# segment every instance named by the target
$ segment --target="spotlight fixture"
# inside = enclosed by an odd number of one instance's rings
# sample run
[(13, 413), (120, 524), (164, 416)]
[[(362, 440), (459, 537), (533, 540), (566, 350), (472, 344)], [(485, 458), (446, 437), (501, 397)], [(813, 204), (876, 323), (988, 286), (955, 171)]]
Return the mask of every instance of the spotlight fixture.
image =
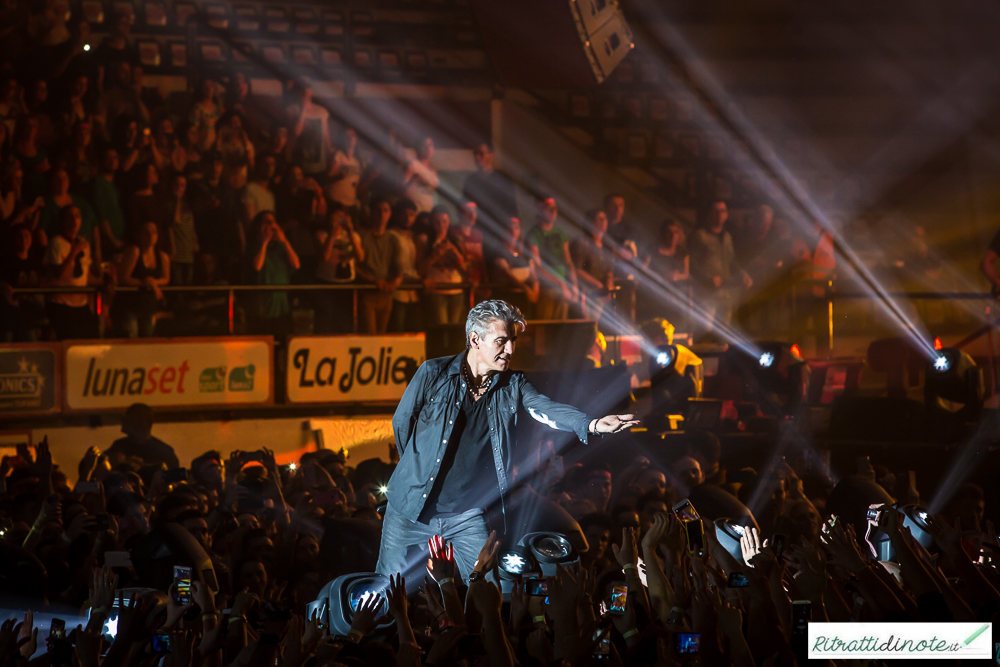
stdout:
[(297, 468), (297, 465), (294, 463), (290, 463), (287, 467), (290, 472), (294, 472)]
[(790, 343), (771, 341), (762, 341), (754, 344), (754, 350), (747, 351), (734, 346), (727, 350), (720, 363), (720, 386), (727, 387), (727, 393), (720, 398), (742, 402), (756, 402), (765, 414), (771, 416), (793, 416), (808, 396), (809, 378), (810, 371), (808, 365), (801, 355), (798, 346)]
[(579, 556), (569, 540), (563, 534), (548, 532), (537, 532), (524, 535), (517, 546), (525, 547), (525, 551), (538, 563), (539, 569), (543, 576), (555, 576), (557, 565), (568, 566), (579, 562)]
[(925, 376), (925, 408), (930, 416), (945, 419), (951, 418), (960, 422), (971, 422), (977, 420), (983, 408), (984, 389), (981, 370), (967, 353), (955, 348), (944, 348), (935, 352), (933, 357), (928, 361)]
[(510, 594), (514, 587), (520, 585), (525, 574), (539, 572), (538, 564), (528, 548), (519, 546), (500, 552), (498, 559), (498, 568), (500, 588), (505, 600), (509, 600)]
[[(389, 583), (388, 576), (376, 573), (356, 573), (339, 576), (323, 587), (317, 599), (310, 604), (312, 609), (326, 609), (326, 617), (323, 621), (333, 635), (345, 635), (349, 633), (353, 617), (359, 606), (372, 596), (384, 595)], [(384, 598), (377, 616), (387, 612), (387, 603)], [(382, 623), (378, 627), (387, 627), (392, 624), (391, 616), (387, 616), (388, 621)]]
[[(868, 527), (865, 538), (872, 552), (879, 561), (895, 562), (896, 554), (891, 545), (889, 536), (878, 527), (880, 516), (879, 505), (873, 503), (869, 508), (867, 516)], [(901, 505), (897, 503), (891, 506), (893, 510), (897, 510), (904, 515), (903, 526), (909, 529), (913, 538), (928, 550), (933, 543), (933, 538), (928, 530), (927, 521), (929, 514), (925, 507), (913, 504)]]

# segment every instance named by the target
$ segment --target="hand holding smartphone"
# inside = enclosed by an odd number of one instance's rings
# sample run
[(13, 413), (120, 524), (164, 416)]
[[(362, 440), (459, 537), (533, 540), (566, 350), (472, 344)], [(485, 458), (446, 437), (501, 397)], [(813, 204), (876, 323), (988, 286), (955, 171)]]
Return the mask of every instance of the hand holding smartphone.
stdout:
[(609, 613), (617, 615), (621, 615), (625, 613), (628, 595), (628, 590), (626, 582), (614, 582), (612, 585), (611, 600), (609, 608)]
[(192, 599), (191, 592), (191, 568), (180, 566), (174, 566), (174, 583), (176, 591), (174, 597), (175, 602), (182, 605), (190, 604)]

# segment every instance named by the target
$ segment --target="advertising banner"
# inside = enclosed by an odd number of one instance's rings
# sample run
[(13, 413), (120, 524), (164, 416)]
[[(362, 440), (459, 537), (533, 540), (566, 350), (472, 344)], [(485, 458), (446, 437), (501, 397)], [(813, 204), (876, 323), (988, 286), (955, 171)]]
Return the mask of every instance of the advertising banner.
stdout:
[(425, 338), (423, 333), (371, 336), (293, 337), (289, 342), (287, 382), (287, 400), (292, 403), (313, 403), (387, 401), (399, 400), (418, 367), (425, 359)]
[(144, 403), (154, 407), (191, 407), (266, 404), (272, 401), (273, 376), (272, 363), (272, 339), (268, 337), (233, 337), (227, 338), (93, 341), (65, 342), (65, 401), (70, 411), (123, 409), (134, 403)]
[(0, 417), (23, 414), (56, 412), (60, 411), (59, 379), (59, 361), (61, 353), (60, 344), (32, 344), (18, 344), (0, 345)]

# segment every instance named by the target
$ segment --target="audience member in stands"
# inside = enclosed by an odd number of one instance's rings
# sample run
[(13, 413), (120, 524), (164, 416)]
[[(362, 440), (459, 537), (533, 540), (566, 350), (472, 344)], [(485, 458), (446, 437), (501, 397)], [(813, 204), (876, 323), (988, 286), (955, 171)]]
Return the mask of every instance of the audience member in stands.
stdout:
[(683, 229), (675, 220), (668, 219), (660, 226), (657, 247), (651, 256), (648, 268), (654, 279), (643, 281), (638, 306), (638, 319), (642, 321), (661, 316), (671, 321), (681, 323), (688, 310), (689, 298), (690, 258)]
[(283, 220), (296, 220), (305, 225), (310, 225), (316, 220), (321, 220), (326, 214), (326, 199), (320, 186), (314, 178), (306, 177), (301, 166), (294, 164), (289, 167), (282, 181), (282, 186), (276, 196), (279, 217)]
[(603, 242), (609, 224), (604, 210), (594, 209), (586, 213), (585, 217), (589, 228), (586, 235), (581, 235), (571, 243), (571, 256), (575, 264), (577, 278), (583, 292), (582, 307), (584, 318), (593, 320), (600, 323), (602, 315), (612, 300), (615, 286), (615, 257)]
[(254, 167), (256, 158), (254, 146), (244, 128), (242, 116), (236, 111), (229, 110), (221, 115), (216, 125), (217, 140), (215, 146), (215, 150), (220, 153), (225, 163), (246, 163), (251, 169)]
[(525, 239), (526, 246), (531, 253), (538, 271), (541, 283), (540, 295), (535, 309), (536, 318), (544, 320), (567, 320), (570, 305), (578, 300), (577, 277), (569, 246), (569, 237), (560, 229), (555, 226), (558, 216), (558, 207), (554, 197), (541, 194), (536, 203), (536, 224), (528, 233)]
[(304, 174), (310, 176), (318, 176), (327, 172), (332, 150), (332, 144), (329, 133), (329, 111), (313, 101), (313, 88), (297, 84), (296, 89), (299, 96), (298, 101), (287, 109), (288, 120), (292, 129), (290, 135), (293, 162), (299, 166)]
[(370, 225), (360, 233), (361, 244), (364, 260), (358, 267), (358, 273), (362, 279), (375, 285), (376, 289), (361, 290), (359, 297), (359, 313), (363, 333), (386, 333), (393, 305), (393, 293), (402, 280), (399, 261), (400, 250), (398, 236), (388, 232), (388, 224), (392, 216), (392, 208), (387, 200), (379, 200), (372, 203)]
[(503, 235), (502, 228), (510, 218), (517, 215), (515, 189), (512, 181), (496, 169), (494, 164), (495, 154), (491, 143), (483, 142), (474, 149), (474, 155), (477, 171), (467, 176), (463, 189), (463, 198), (476, 204), (487, 235), (494, 237)]
[[(250, 226), (256, 242), (251, 246), (254, 252), (251, 265), (256, 284), (265, 285), (290, 285), (292, 273), (300, 268), (299, 258), (276, 221), (273, 212), (263, 211), (256, 216)], [(291, 311), (288, 293), (284, 291), (266, 291), (259, 300), (258, 321), (254, 327), (258, 333), (275, 335), (276, 340), (283, 341), (291, 332)]]
[(11, 74), (5, 74), (0, 81), (0, 118), (7, 128), (7, 136), (12, 137), (15, 132), (17, 119), (26, 113), (17, 78)]
[[(393, 206), (393, 212), (389, 231), (397, 236), (399, 269), (403, 283), (415, 284), (421, 282), (421, 276), (417, 267), (417, 248), (414, 227), (417, 216), (416, 206), (411, 200), (401, 199)], [(424, 320), (418, 291), (410, 289), (397, 289), (393, 294), (393, 304), (389, 325), (389, 332), (410, 332), (422, 330)]]
[(188, 286), (193, 285), (195, 260), (200, 248), (193, 210), (189, 203), (187, 195), (187, 177), (179, 173), (173, 173), (170, 180), (170, 195), (166, 198), (165, 209), (169, 236), (171, 285)]
[[(316, 244), (319, 249), (319, 261), (314, 278), (318, 284), (348, 285), (356, 280), (356, 266), (365, 260), (361, 238), (354, 229), (350, 217), (341, 205), (335, 203), (330, 206), (325, 222), (315, 227)], [(344, 334), (353, 332), (353, 295), (351, 291), (345, 290), (320, 291), (315, 293), (315, 331), (319, 334)]]
[(457, 224), (453, 224), (450, 229), (450, 236), (452, 241), (462, 254), (465, 262), (467, 279), (475, 286), (487, 280), (484, 252), (484, 234), (481, 228), (477, 227), (478, 207), (474, 202), (465, 202), (459, 207)]
[(157, 247), (160, 226), (155, 222), (149, 221), (133, 226), (130, 233), (135, 240), (124, 249), (119, 260), (117, 273), (119, 285), (141, 288), (139, 292), (120, 292), (116, 295), (113, 310), (119, 328), (128, 338), (153, 337), (155, 330), (155, 318), (165, 297), (160, 288), (170, 283), (171, 267), (169, 256)]
[(123, 463), (131, 465), (134, 461), (141, 467), (176, 469), (181, 466), (172, 447), (151, 434), (154, 423), (154, 414), (152, 408), (142, 403), (136, 403), (129, 406), (122, 417), (121, 430), (126, 436), (114, 441), (104, 454), (113, 466)]
[(25, 99), (26, 112), (37, 119), (39, 123), (38, 138), (38, 143), (43, 146), (50, 147), (54, 144), (57, 138), (57, 128), (52, 112), (52, 105), (49, 95), (49, 88), (47, 80), (43, 78), (37, 78), (31, 84), (26, 94)]
[(47, 174), (51, 167), (47, 153), (44, 148), (37, 144), (39, 122), (37, 118), (29, 115), (23, 115), (18, 118), (13, 139), (13, 155), (19, 162), (23, 170), (23, 199), (30, 201), (45, 194)]
[(728, 207), (724, 201), (717, 201), (710, 207), (708, 223), (695, 232), (690, 249), (692, 275), (696, 282), (696, 298), (700, 300), (706, 312), (706, 321), (701, 324), (706, 332), (710, 332), (718, 325), (728, 326), (731, 322), (734, 305), (738, 296), (743, 289), (749, 289), (753, 283), (752, 279), (739, 265), (736, 259), (732, 238), (725, 227), (728, 216)]
[(518, 307), (530, 321), (534, 316), (534, 306), (539, 300), (539, 282), (535, 263), (531, 255), (526, 249), (521, 238), (521, 224), (519, 218), (511, 217), (504, 222), (500, 228), (499, 237), (501, 242), (495, 251), (490, 268), (493, 282), (508, 284), (513, 289), (509, 291), (501, 289), (497, 291), (496, 297)]
[(457, 287), (443, 287), (438, 284), (463, 282), (466, 268), (464, 257), (449, 236), (451, 223), (448, 211), (442, 206), (437, 206), (432, 210), (430, 218), (431, 234), (421, 237), (418, 248), (420, 273), (424, 276), (427, 322), (431, 326), (453, 325), (460, 323), (464, 315), (465, 305), (463, 290)]
[(74, 191), (81, 192), (90, 187), (90, 180), (100, 172), (100, 158), (93, 141), (93, 127), (89, 121), (79, 120), (73, 124), (69, 145), (62, 153), (61, 161), (70, 177), (71, 187)]
[(101, 171), (89, 182), (89, 197), (101, 234), (102, 256), (109, 259), (124, 246), (126, 227), (126, 220), (122, 205), (121, 194), (116, 182), (120, 161), (118, 151), (112, 147), (106, 147), (101, 154)]
[(410, 161), (404, 174), (402, 184), (407, 198), (414, 202), (417, 207), (418, 212), (431, 212), (435, 205), (435, 195), (440, 182), (436, 169), (431, 163), (435, 148), (434, 142), (431, 137), (424, 137), (418, 144), (416, 148), (416, 158)]
[(705, 478), (702, 470), (698, 461), (692, 457), (688, 456), (680, 456), (672, 465), (672, 473), (678, 485), (678, 490), (682, 497), (687, 497), (693, 488), (704, 482)]
[(223, 111), (216, 99), (217, 90), (215, 81), (210, 78), (204, 78), (196, 89), (195, 101), (188, 115), (188, 120), (196, 130), (198, 134), (197, 148), (202, 152), (211, 151), (215, 145), (217, 137), (216, 130), (216, 125)]
[(243, 204), (246, 208), (245, 215), (247, 220), (251, 220), (259, 213), (263, 211), (277, 212), (275, 196), (270, 185), (276, 170), (276, 159), (272, 156), (264, 156), (257, 163), (252, 172), (252, 178), (247, 184), (244, 194)]
[(199, 144), (199, 129), (195, 124), (188, 120), (184, 120), (177, 125), (176, 129), (177, 145), (177, 149), (184, 151), (185, 165), (185, 174), (190, 175), (194, 172), (200, 173), (204, 167), (202, 163), (202, 150)]
[(74, 205), (81, 211), (82, 225), (78, 233), (89, 240), (95, 237), (93, 233), (97, 226), (97, 221), (93, 209), (85, 199), (75, 194), (70, 194), (70, 177), (65, 169), (57, 168), (51, 172), (49, 193), (44, 199), (44, 206), (40, 213), (39, 228), (48, 238), (59, 233), (60, 219), (60, 212), (64, 207)]
[(109, 71), (115, 69), (119, 63), (123, 63), (130, 66), (139, 64), (138, 50), (129, 40), (134, 13), (122, 11), (113, 14), (109, 21), (110, 32), (101, 42), (96, 50), (95, 57), (99, 70), (98, 88), (102, 90), (108, 87)]
[[(93, 263), (90, 244), (79, 232), (82, 222), (82, 217), (79, 209), (71, 205), (60, 210), (60, 232), (49, 240), (45, 258), (48, 285), (62, 287), (79, 287), (101, 284), (101, 267)], [(92, 312), (88, 295), (83, 293), (53, 294), (49, 299), (48, 308), (49, 320), (59, 339), (83, 338), (95, 338), (97, 334), (97, 320)]]
[(4, 163), (0, 167), (3, 171), (2, 184), (0, 191), (0, 216), (3, 222), (8, 228), (18, 224), (28, 224), (34, 234), (37, 230), (41, 211), (45, 204), (44, 198), (40, 196), (32, 201), (26, 200), (23, 195), (24, 172), (19, 162), (15, 160)]
[[(166, 211), (163, 199), (158, 195), (159, 171), (152, 162), (136, 166), (137, 178), (136, 189), (127, 200), (125, 210), (127, 229), (131, 232), (134, 228), (151, 221), (155, 223), (161, 231), (166, 229)], [(161, 239), (161, 247), (166, 247), (169, 239), (165, 237)]]
[[(231, 281), (238, 281), (242, 275), (242, 259), (253, 252), (247, 239), (248, 233), (252, 230), (256, 230), (257, 226), (254, 222), (261, 213), (251, 220), (246, 218), (246, 209), (243, 203), (247, 177), (247, 166), (243, 164), (232, 164), (225, 167), (218, 192), (219, 204), (216, 218), (213, 222), (216, 229), (214, 245), (221, 268)], [(199, 238), (203, 237), (199, 229)]]
[(104, 119), (105, 127), (114, 129), (120, 118), (125, 117), (148, 124), (151, 118), (149, 110), (136, 90), (137, 82), (133, 80), (133, 67), (126, 62), (120, 61), (112, 65), (109, 71), (110, 79), (106, 81), (105, 85), (98, 102), (97, 113)]
[(43, 270), (37, 259), (38, 253), (32, 251), (33, 237), (31, 229), (26, 224), (19, 224), (8, 228), (0, 255), (0, 342), (26, 342), (34, 340), (35, 318), (29, 311), (34, 297), (14, 295), (13, 290), (17, 288), (38, 287)]
[(624, 262), (631, 262), (637, 258), (642, 261), (646, 253), (640, 253), (638, 246), (642, 244), (642, 240), (636, 228), (625, 219), (626, 202), (624, 196), (618, 193), (608, 193), (604, 199), (604, 208), (608, 221), (607, 236), (618, 258)]
[(327, 191), (328, 197), (331, 201), (341, 204), (354, 220), (360, 220), (360, 211), (357, 193), (362, 171), (362, 165), (357, 155), (358, 141), (356, 130), (351, 127), (344, 127), (341, 131), (340, 141), (332, 160), (327, 174), (330, 184)]

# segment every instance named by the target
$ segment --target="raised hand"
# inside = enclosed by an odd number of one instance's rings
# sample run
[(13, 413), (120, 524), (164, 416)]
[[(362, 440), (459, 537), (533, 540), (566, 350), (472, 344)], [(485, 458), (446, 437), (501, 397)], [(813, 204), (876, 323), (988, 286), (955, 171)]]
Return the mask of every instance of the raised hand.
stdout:
[(632, 528), (624, 527), (621, 548), (612, 543), (612, 550), (615, 557), (620, 566), (624, 569), (628, 566), (631, 567), (637, 567), (638, 555), (636, 545), (638, 530), (637, 528)]
[(103, 610), (103, 613), (106, 617), (114, 602), (118, 581), (118, 576), (109, 565), (105, 565), (100, 569), (95, 571), (93, 575), (93, 581), (90, 591), (90, 600), (92, 613), (97, 610)]
[(382, 606), (384, 598), (381, 594), (370, 594), (363, 602), (359, 604), (354, 616), (351, 627), (351, 632), (358, 631), (363, 636), (375, 629), (381, 620), (381, 616), (379, 612)]
[(927, 518), (928, 531), (943, 551), (953, 557), (962, 551), (962, 528), (960, 518), (956, 517), (954, 526), (951, 526), (944, 516), (939, 514)]
[(390, 580), (387, 592), (388, 609), (391, 615), (399, 622), (407, 620), (408, 604), (406, 590), (405, 579), (400, 573), (394, 576), (390, 576)]
[(32, 610), (27, 610), (24, 615), (18, 640), (26, 642), (20, 648), (21, 656), (28, 661), (36, 651), (38, 645), (37, 641), (38, 629), (34, 627)]
[(8, 664), (9, 659), (14, 656), (23, 645), (29, 641), (29, 638), (21, 637), (22, 624), (16, 623), (16, 619), (9, 619), (0, 624), (0, 664)]
[(643, 549), (655, 549), (657, 545), (664, 541), (668, 531), (670, 524), (667, 514), (657, 514), (654, 517), (652, 526), (648, 529), (641, 542)]
[(425, 600), (424, 608), (437, 620), (446, 614), (442, 603), (437, 597), (432, 586), (429, 578), (425, 578), (425, 583), (418, 588), (420, 596)]
[(756, 528), (751, 526), (749, 529), (744, 531), (740, 538), (741, 553), (743, 558), (744, 563), (752, 567), (751, 561), (761, 550), (759, 535)]
[(428, 574), (439, 584), (445, 579), (454, 579), (456, 568), (453, 546), (450, 542), (446, 543), (442, 537), (436, 535), (428, 540), (430, 555), (426, 566)]
[(185, 605), (177, 601), (177, 588), (176, 584), (172, 584), (168, 589), (167, 616), (163, 627), (169, 629), (175, 628), (183, 616), (194, 604), (193, 600), (189, 600)]
[(499, 548), (499, 541), (495, 530), (490, 533), (479, 554), (473, 570), (483, 573), (491, 571), (496, 566), (496, 559)]
[(828, 563), (841, 568), (852, 574), (856, 574), (866, 567), (867, 561), (859, 546), (853, 526), (848, 524), (846, 528), (838, 521), (825, 533), (820, 533), (820, 538), (829, 549), (831, 553)]

